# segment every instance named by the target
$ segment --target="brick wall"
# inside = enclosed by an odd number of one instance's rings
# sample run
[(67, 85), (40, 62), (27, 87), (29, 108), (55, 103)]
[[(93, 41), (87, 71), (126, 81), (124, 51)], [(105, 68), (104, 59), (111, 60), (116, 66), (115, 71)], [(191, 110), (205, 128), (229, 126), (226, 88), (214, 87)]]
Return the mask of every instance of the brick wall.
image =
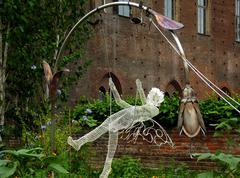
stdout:
[[(184, 163), (191, 169), (212, 169), (217, 166), (214, 162), (207, 160), (197, 162), (196, 159), (191, 159), (189, 154), (190, 150), (190, 139), (183, 135), (180, 136), (175, 128), (171, 130), (167, 130), (175, 145), (175, 149), (165, 145), (159, 148), (158, 146), (149, 143), (140, 139), (134, 144), (127, 142), (119, 138), (119, 142), (115, 157), (120, 157), (125, 155), (129, 155), (135, 158), (140, 159), (141, 164), (145, 167), (152, 168), (159, 168), (161, 164), (165, 166), (170, 165), (173, 161), (178, 164)], [(192, 153), (199, 153), (208, 152), (215, 153), (218, 149), (225, 153), (240, 154), (240, 146), (239, 148), (240, 140), (239, 135), (232, 133), (228, 136), (226, 135), (219, 137), (213, 137), (214, 130), (207, 128), (208, 131), (205, 137), (201, 134), (194, 138), (192, 144)], [(91, 155), (89, 161), (94, 167), (101, 168), (104, 164), (106, 154), (107, 150), (108, 138), (108, 134), (105, 134), (97, 140), (90, 145), (91, 148), (94, 154)], [(232, 139), (233, 143), (232, 145), (228, 145), (228, 138)]]
[[(169, 85), (172, 81), (176, 81), (182, 89), (184, 86), (184, 80), (183, 65), (181, 60), (157, 31), (151, 26), (149, 30), (149, 22), (147, 18), (144, 18), (144, 25), (135, 25), (129, 21), (130, 19), (111, 14), (111, 9), (102, 14), (102, 22), (94, 26), (92, 36), (87, 45), (87, 56), (83, 58), (73, 66), (80, 64), (86, 59), (92, 59), (93, 63), (89, 67), (87, 71), (72, 90), (72, 96), (69, 101), (73, 103), (83, 95), (97, 97), (98, 93), (99, 87), (103, 86), (108, 91), (108, 83), (104, 76), (109, 72), (114, 73), (118, 79), (122, 89), (123, 96), (130, 95), (135, 96), (135, 81), (137, 77), (143, 82), (143, 86), (147, 93), (151, 87), (159, 87), (164, 91), (168, 91)], [(240, 44), (235, 41), (235, 34), (234, 30), (235, 22), (235, 0), (209, 1), (210, 11), (208, 22), (209, 24), (209, 31), (208, 35), (202, 35), (197, 33), (197, 10), (196, 1), (182, 0), (177, 0), (178, 4), (176, 8), (178, 13), (177, 20), (183, 23), (185, 27), (177, 32), (181, 41), (187, 57), (193, 64), (211, 80), (221, 88), (226, 87), (232, 93), (240, 93), (240, 83), (238, 82), (240, 77), (239, 68)], [(190, 82), (197, 93), (199, 98), (205, 98), (212, 92), (196, 75), (191, 72), (190, 77)], [(163, 13), (164, 0), (151, 0), (144, 3), (160, 13)], [(110, 2), (111, 0), (105, 1)]]

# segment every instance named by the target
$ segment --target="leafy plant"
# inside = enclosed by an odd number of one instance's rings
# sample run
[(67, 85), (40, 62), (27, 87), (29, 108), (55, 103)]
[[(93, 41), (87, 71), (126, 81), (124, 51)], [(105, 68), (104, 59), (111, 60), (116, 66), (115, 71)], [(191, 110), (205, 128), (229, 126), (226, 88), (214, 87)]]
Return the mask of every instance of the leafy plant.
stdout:
[[(8, 46), (7, 55), (7, 60), (3, 61), (5, 67), (1, 66), (1, 78), (0, 87), (2, 91), (1, 94), (6, 97), (4, 101), (0, 102), (1, 111), (0, 115), (6, 114), (6, 121), (10, 118), (15, 121), (13, 124), (20, 126), (14, 130), (21, 134), (22, 124), (36, 126), (32, 122), (36, 117), (28, 110), (32, 110), (38, 113), (35, 108), (45, 102), (42, 87), (42, 76), (43, 72), (42, 65), (42, 61), (45, 60), (54, 68), (54, 72), (59, 68), (65, 67), (69, 64), (84, 58), (84, 44), (91, 34), (91, 27), (86, 23), (79, 27), (77, 32), (73, 33), (66, 47), (68, 51), (64, 54), (66, 55), (62, 61), (56, 61), (56, 55), (61, 44), (66, 34), (77, 20), (84, 15), (85, 11), (84, 5), (87, 0), (72, 0), (50, 1), (44, 0), (40, 2), (35, 0), (30, 0), (26, 2), (10, 0), (5, 0), (0, 8), (1, 17), (0, 20), (1, 31), (0, 32), (3, 37), (1, 40), (3, 48), (2, 52), (4, 52), (4, 45)], [(68, 96), (68, 87), (82, 75), (90, 63), (88, 58), (80, 63), (74, 70), (62, 83), (64, 87), (62, 94), (59, 98), (65, 101)], [(9, 134), (7, 128), (4, 135)], [(2, 53), (1, 57), (6, 55)], [(7, 108), (6, 113), (4, 108)]]
[(228, 119), (220, 119), (220, 123), (215, 124), (211, 124), (211, 126), (214, 126), (216, 131), (215, 130), (214, 136), (222, 136), (224, 134), (229, 134), (229, 133), (234, 131), (240, 134), (240, 118), (230, 118)]
[[(223, 121), (224, 120), (231, 118), (239, 118), (239, 114), (230, 106), (222, 99), (215, 98), (211, 97), (211, 98), (204, 100), (200, 101), (200, 107), (203, 117), (205, 120), (206, 124), (217, 124)], [(239, 96), (235, 96), (234, 99), (238, 101), (239, 100)]]
[(115, 178), (119, 177), (124, 178), (144, 178), (144, 174), (141, 169), (141, 167), (138, 160), (130, 158), (131, 157), (125, 156), (120, 159), (114, 159), (112, 165), (112, 171), (109, 177), (110, 178)]
[[(201, 112), (205, 121), (206, 125), (216, 126), (220, 124), (217, 128), (217, 130), (223, 129), (234, 130), (239, 131), (238, 127), (239, 121), (239, 117), (236, 111), (226, 104), (224, 101), (215, 99), (214, 97), (209, 99), (200, 101)], [(110, 99), (112, 99), (111, 104), (111, 109), (113, 114), (121, 109), (115, 102), (114, 99), (109, 97), (109, 95), (106, 95), (103, 100), (97, 100), (87, 101), (85, 98), (84, 101), (79, 103), (72, 111), (72, 118), (77, 121), (79, 121), (84, 127), (89, 125), (83, 120), (83, 116), (90, 116), (89, 119), (92, 119), (100, 123), (106, 119), (110, 114)], [(175, 127), (177, 124), (178, 113), (179, 107), (180, 98), (176, 95), (170, 97), (165, 97), (163, 102), (159, 108), (159, 115), (153, 118), (162, 125), (169, 127)], [(133, 97), (128, 97), (124, 100), (133, 105), (141, 105), (141, 102)], [(86, 110), (89, 109), (92, 111), (91, 115), (86, 115)], [(221, 122), (225, 122), (221, 124)], [(238, 97), (235, 98), (238, 99)]]
[(0, 160), (0, 177), (5, 178), (13, 175), (22, 177), (33, 176), (37, 174), (46, 175), (48, 171), (54, 171), (58, 173), (65, 174), (69, 173), (68, 172), (68, 171), (60, 165), (58, 161), (55, 157), (51, 156), (48, 157), (42, 153), (42, 148), (35, 148), (31, 149), (20, 149), (16, 151), (17, 150), (4, 150), (0, 152), (1, 157), (5, 158)]
[(199, 174), (199, 177), (201, 177), (204, 175), (212, 178), (217, 176), (220, 178), (231, 177), (235, 178), (240, 176), (240, 156), (235, 156), (231, 154), (227, 154), (219, 152), (218, 152), (214, 154), (210, 153), (196, 153), (192, 155), (198, 158), (197, 159), (198, 161), (201, 160), (209, 159), (217, 162), (219, 166), (219, 169), (215, 171), (210, 171)]

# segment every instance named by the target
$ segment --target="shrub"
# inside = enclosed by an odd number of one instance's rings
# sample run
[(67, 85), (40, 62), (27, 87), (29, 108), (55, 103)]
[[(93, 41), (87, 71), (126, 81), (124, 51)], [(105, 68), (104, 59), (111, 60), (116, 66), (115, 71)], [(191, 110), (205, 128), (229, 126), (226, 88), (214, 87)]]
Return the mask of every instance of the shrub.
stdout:
[(231, 154), (227, 154), (219, 152), (214, 153), (216, 154), (208, 153), (197, 153), (192, 155), (198, 158), (198, 161), (201, 160), (209, 159), (217, 162), (218, 166), (218, 169), (213, 171), (208, 171), (198, 174), (198, 177), (200, 178), (207, 177), (212, 178), (217, 177), (221, 178), (230, 177), (235, 178), (240, 177), (240, 156), (235, 156)]
[[(105, 120), (110, 114), (110, 98), (107, 94), (103, 101), (97, 100), (90, 101), (88, 102), (80, 103), (73, 109), (72, 114), (73, 119), (80, 122), (82, 126), (90, 127), (96, 124), (99, 124)], [(227, 104), (221, 99), (210, 98), (206, 100), (201, 100), (199, 103), (202, 115), (206, 125), (215, 124), (219, 124), (222, 122), (232, 118), (237, 118), (239, 123), (239, 114), (231, 107)], [(179, 106), (180, 100), (178, 96), (175, 95), (171, 97), (165, 97), (164, 101), (161, 105), (159, 109), (159, 115), (153, 118), (163, 126), (168, 127), (175, 127), (177, 124)], [(141, 102), (132, 97), (129, 97), (124, 100), (133, 105), (141, 105)], [(121, 109), (112, 98), (111, 104), (112, 114), (118, 111)], [(85, 111), (89, 109), (93, 112), (90, 114)], [(88, 120), (84, 119), (85, 116), (87, 116)], [(235, 99), (239, 100), (238, 97)], [(220, 128), (221, 126), (217, 127)]]
[(144, 178), (144, 174), (142, 170), (138, 160), (132, 158), (127, 156), (125, 156), (120, 159), (114, 159), (112, 165), (112, 171), (109, 177), (110, 178), (119, 178), (117, 177), (126, 178)]

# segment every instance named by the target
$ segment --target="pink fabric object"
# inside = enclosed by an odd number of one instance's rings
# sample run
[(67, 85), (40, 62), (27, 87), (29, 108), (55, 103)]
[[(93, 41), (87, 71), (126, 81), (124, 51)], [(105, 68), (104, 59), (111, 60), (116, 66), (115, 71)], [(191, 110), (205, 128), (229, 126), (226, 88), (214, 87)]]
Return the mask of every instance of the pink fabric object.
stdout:
[(177, 30), (183, 28), (184, 26), (183, 24), (175, 21), (171, 19), (156, 12), (153, 12), (154, 16), (155, 16), (156, 20), (160, 26), (166, 29), (171, 30)]

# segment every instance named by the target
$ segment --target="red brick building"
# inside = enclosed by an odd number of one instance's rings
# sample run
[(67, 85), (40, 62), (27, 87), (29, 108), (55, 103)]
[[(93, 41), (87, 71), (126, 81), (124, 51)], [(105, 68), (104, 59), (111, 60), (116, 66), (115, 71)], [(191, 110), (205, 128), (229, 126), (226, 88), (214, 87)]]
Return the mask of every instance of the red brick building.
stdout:
[[(100, 22), (94, 26), (94, 33), (88, 43), (88, 49), (86, 58), (93, 60), (86, 73), (73, 90), (74, 96), (73, 101), (77, 100), (79, 96), (84, 95), (97, 97), (99, 90), (108, 90), (108, 76), (110, 71), (121, 93), (125, 96), (135, 94), (135, 81), (137, 77), (143, 82), (143, 86), (146, 91), (155, 86), (160, 88), (170, 94), (174, 91), (180, 91), (184, 86), (184, 73), (182, 61), (160, 34), (143, 14), (143, 24), (135, 24), (131, 22), (129, 14), (140, 15), (141, 11), (124, 7), (108, 8), (105, 13), (101, 13), (101, 15), (96, 15), (95, 20), (99, 18)], [(187, 58), (203, 73), (218, 86), (231, 94), (240, 92), (240, 74), (239, 70), (240, 52), (240, 0), (198, 0), (194, 1), (184, 0), (144, 0), (144, 5), (148, 6), (156, 11), (184, 24), (185, 27), (177, 32), (185, 51)], [(213, 92), (191, 71), (190, 78), (190, 82), (200, 98), (206, 97)], [(96, 7), (102, 3), (100, 0), (90, 0), (89, 5), (90, 9)]]

